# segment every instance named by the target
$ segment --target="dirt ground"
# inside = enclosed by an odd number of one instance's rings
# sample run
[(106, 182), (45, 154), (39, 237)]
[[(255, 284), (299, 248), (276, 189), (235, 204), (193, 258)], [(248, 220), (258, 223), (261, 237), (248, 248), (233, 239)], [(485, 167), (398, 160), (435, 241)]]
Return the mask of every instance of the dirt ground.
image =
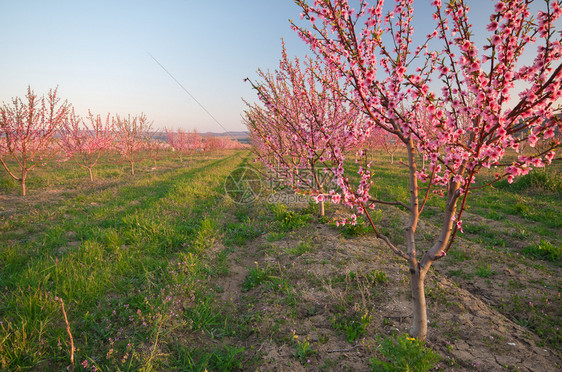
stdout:
[[(411, 297), (409, 293), (409, 276), (406, 263), (387, 250), (372, 234), (346, 239), (331, 225), (314, 222), (305, 228), (288, 234), (280, 240), (271, 241), (266, 233), (232, 254), (230, 274), (218, 283), (224, 291), (222, 298), (226, 307), (247, 318), (252, 330), (242, 344), (250, 354), (259, 370), (276, 371), (370, 371), (370, 358), (376, 355), (379, 344), (377, 336), (408, 332), (412, 320)], [(516, 294), (524, 300), (540, 293), (555, 304), (550, 308), (560, 320), (560, 275), (549, 275), (543, 270), (508, 259), (460, 238), (454, 247), (470, 258), (465, 260), (444, 258), (431, 269), (426, 282), (429, 324), (427, 345), (443, 357), (436, 369), (450, 371), (558, 371), (562, 366), (561, 351), (549, 348), (542, 339), (528, 329), (515, 323), (499, 311), (501, 303)], [(339, 314), (354, 315), (368, 313), (372, 318), (363, 336), (350, 343), (342, 333), (334, 329), (334, 318)], [(241, 287), (252, 267), (264, 268), (273, 278), (282, 279), (283, 289), (278, 291), (271, 285), (260, 285), (244, 292)], [(310, 343), (314, 352), (303, 364), (295, 356), (293, 334)], [(488, 278), (476, 276), (449, 276), (450, 272), (470, 272), (478, 262), (487, 262), (493, 275)], [(373, 283), (366, 278), (374, 271), (384, 272), (388, 280), (383, 283)], [(402, 219), (402, 212), (389, 207), (384, 216)], [(421, 225), (417, 233), (422, 236), (429, 227)], [(303, 244), (310, 248), (301, 254), (296, 250)], [(509, 283), (518, 283), (516, 289)], [(554, 266), (550, 272), (559, 270)]]

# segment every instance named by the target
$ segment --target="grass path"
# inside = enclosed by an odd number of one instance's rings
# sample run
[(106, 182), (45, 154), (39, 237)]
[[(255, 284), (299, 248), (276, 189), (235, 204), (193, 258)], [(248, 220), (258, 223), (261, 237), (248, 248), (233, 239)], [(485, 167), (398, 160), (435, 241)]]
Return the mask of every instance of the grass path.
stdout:
[(80, 195), (57, 204), (49, 204), (6, 220), (2, 226), (0, 244), (0, 315), (0, 366), (4, 369), (60, 369), (69, 364), (70, 346), (59, 299), (64, 299), (76, 347), (75, 361), (104, 370), (149, 368), (156, 358), (152, 352), (163, 332), (168, 332), (186, 319), (178, 320), (180, 297), (193, 296), (199, 289), (196, 283), (205, 277), (203, 257), (219, 235), (218, 225), (227, 203), (223, 194), (223, 182), (227, 174), (243, 160), (239, 153), (218, 159), (211, 159), (169, 172), (144, 175), (121, 187), (116, 186), (86, 195)]

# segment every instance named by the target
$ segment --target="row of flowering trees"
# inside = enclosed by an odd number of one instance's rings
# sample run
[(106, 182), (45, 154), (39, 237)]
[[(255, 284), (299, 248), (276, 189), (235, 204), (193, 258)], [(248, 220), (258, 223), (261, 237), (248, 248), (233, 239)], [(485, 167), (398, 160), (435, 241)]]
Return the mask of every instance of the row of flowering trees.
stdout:
[[(56, 157), (63, 161), (72, 159), (78, 166), (87, 170), (91, 181), (93, 181), (93, 170), (104, 151), (115, 150), (120, 154), (123, 160), (129, 163), (131, 175), (135, 175), (135, 165), (141, 154), (148, 154), (155, 164), (162, 150), (170, 148), (179, 154), (204, 150), (236, 148), (240, 143), (229, 139), (204, 138), (195, 133), (165, 131), (168, 142), (157, 139), (160, 134), (152, 129), (152, 123), (145, 114), (121, 116), (108, 114), (104, 117), (90, 113), (86, 119), (77, 115), (71, 105), (66, 101), (61, 101), (56, 90), (50, 90), (46, 97), (38, 97), (29, 87), (25, 98), (15, 97), (10, 104), (0, 105), (0, 163), (10, 176), (21, 184), (21, 195), (26, 195), (26, 181), (30, 170), (45, 163), (47, 159)], [(18, 173), (8, 163), (7, 158), (14, 160)]]
[[(562, 12), (558, 1), (548, 0), (539, 5), (530, 0), (495, 0), (485, 30), (474, 28), (468, 18), (469, 6), (466, 0), (449, 0), (417, 1), (422, 7), (433, 7), (432, 19), (418, 20), (418, 24), (433, 24), (429, 35), (413, 34), (414, 0), (394, 0), (388, 9), (383, 1), (354, 0), (355, 10), (348, 0), (316, 0), (312, 5), (304, 0), (295, 0), (302, 9), (301, 18), (308, 27), (292, 22), (292, 27), (309, 46), (321, 63), (308, 60), (302, 73), (298, 60), (289, 62), (284, 49), (280, 67), (272, 74), (259, 71), (259, 81), (251, 83), (262, 104), (249, 105), (245, 118), (259, 157), (270, 168), (284, 167), (290, 171), (297, 165), (321, 165), (331, 176), (336, 186), (326, 191), (312, 179), (308, 181), (318, 201), (327, 200), (350, 207), (350, 216), (341, 223), (355, 223), (358, 215), (366, 215), (378, 237), (409, 266), (414, 320), (409, 334), (422, 340), (426, 338), (428, 322), (423, 282), (431, 265), (448, 253), (458, 232), (462, 232), (462, 218), (471, 189), (487, 186), (478, 176), (482, 169), (496, 168), (496, 180), (506, 178), (511, 183), (515, 177), (527, 174), (533, 167), (543, 167), (551, 163), (560, 144), (555, 135), (562, 131), (561, 100), (562, 94), (561, 31), (556, 29), (556, 22)], [(373, 174), (364, 149), (368, 142), (386, 137), (401, 145), (406, 153), (410, 194), (408, 200), (391, 200), (371, 192)], [(368, 214), (380, 204), (400, 206), (408, 210), (409, 218), (404, 227), (406, 244), (396, 244), (391, 236), (384, 235)], [(440, 225), (435, 228), (433, 244), (425, 251), (418, 251), (416, 232), (425, 205), (431, 197), (444, 197), (446, 205)], [(543, 145), (540, 151), (521, 153), (524, 144), (534, 148), (540, 140)], [(416, 154), (421, 154), (425, 164), (418, 164)], [(347, 161), (350, 155), (355, 156), (357, 165)]]

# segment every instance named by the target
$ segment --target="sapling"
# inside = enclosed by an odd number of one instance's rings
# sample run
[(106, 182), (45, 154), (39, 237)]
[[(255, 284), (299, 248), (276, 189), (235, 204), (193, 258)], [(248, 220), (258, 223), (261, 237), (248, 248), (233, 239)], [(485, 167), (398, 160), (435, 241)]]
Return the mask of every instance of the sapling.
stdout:
[[(53, 152), (53, 146), (52, 139), (57, 130), (65, 120), (69, 112), (70, 106), (66, 101), (61, 103), (57, 95), (57, 89), (48, 91), (47, 97), (38, 97), (28, 86), (28, 91), (24, 99), (18, 97), (12, 98), (12, 104), (4, 103), (0, 108), (0, 162), (11, 177), (20, 183), (22, 196), (27, 195), (26, 182), (29, 171), (38, 166), (42, 165)], [(10, 168), (6, 160), (9, 156), (16, 162), (20, 169), (20, 176), (16, 175)]]
[(60, 141), (60, 145), (63, 151), (65, 159), (71, 159), (80, 167), (88, 170), (89, 178), (93, 183), (93, 169), (96, 165), (102, 153), (111, 148), (115, 133), (113, 129), (113, 124), (108, 113), (104, 123), (100, 115), (95, 116), (89, 111), (88, 124), (72, 110), (59, 129)]
[(337, 130), (343, 127), (351, 134), (361, 125), (362, 114), (355, 107), (339, 96), (349, 88), (340, 82), (336, 74), (308, 57), (302, 65), (299, 59), (289, 60), (283, 43), (281, 60), (278, 68), (274, 73), (258, 70), (260, 81), (251, 83), (264, 106), (248, 105), (249, 109), (245, 113), (244, 120), (256, 144), (256, 153), (263, 162), (282, 179), (297, 190), (312, 189), (320, 206), (319, 215), (324, 216), (324, 199), (326, 195), (325, 184), (333, 177), (328, 177), (325, 168), (331, 166), (333, 151), (348, 151), (356, 144), (353, 138)]
[(113, 118), (113, 122), (115, 134), (114, 146), (118, 151), (123, 159), (130, 164), (130, 172), (134, 177), (135, 171), (134, 165), (138, 157), (141, 150), (145, 149), (147, 141), (151, 138), (151, 132), (152, 124), (144, 114), (136, 116), (129, 115), (125, 118), (117, 115)]

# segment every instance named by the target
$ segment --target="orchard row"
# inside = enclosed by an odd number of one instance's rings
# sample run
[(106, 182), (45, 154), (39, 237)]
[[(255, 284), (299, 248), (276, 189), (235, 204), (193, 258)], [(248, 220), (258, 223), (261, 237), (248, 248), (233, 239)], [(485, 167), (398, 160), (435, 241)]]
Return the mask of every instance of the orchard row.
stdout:
[[(284, 44), (279, 68), (273, 72), (258, 71), (259, 81), (249, 81), (258, 94), (259, 103), (248, 104), (245, 119), (258, 155), (265, 165), (286, 175), (287, 183), (300, 189), (304, 184), (315, 193), (317, 202), (329, 201), (350, 207), (351, 213), (340, 222), (355, 224), (359, 214), (370, 222), (378, 237), (410, 267), (414, 317), (410, 335), (423, 340), (426, 336), (428, 324), (423, 281), (431, 265), (446, 255), (462, 227), (462, 220), (470, 191), (491, 183), (480, 174), (487, 169), (495, 169), (495, 180), (506, 178), (511, 183), (515, 178), (552, 163), (562, 129), (562, 57), (561, 32), (556, 26), (562, 10), (558, 1), (546, 0), (539, 5), (527, 0), (499, 0), (492, 3), (474, 2), (477, 14), (488, 21), (487, 27), (474, 27), (469, 19), (470, 9), (467, 1), (431, 1), (432, 16), (423, 20), (423, 11), (414, 11), (414, 0), (394, 0), (390, 8), (382, 1), (359, 1), (337, 0), (315, 1), (313, 5), (304, 0), (296, 0), (302, 11), (300, 22), (291, 21), (293, 28), (316, 56), (303, 61), (288, 58)], [(395, 165), (408, 168), (409, 196), (401, 201), (371, 191), (374, 175), (365, 149), (382, 141), (384, 147), (399, 143), (407, 152), (407, 162)], [(381, 204), (397, 206), (410, 213), (405, 227), (406, 244), (402, 247), (375, 225), (369, 212)], [(427, 201), (434, 197), (445, 198), (445, 209), (430, 248), (422, 252), (417, 245), (416, 230)], [(302, 168), (329, 172), (331, 181), (328, 188), (316, 177), (303, 177)], [(414, 32), (414, 24), (431, 32)], [(355, 151), (355, 165), (347, 158)], [(416, 162), (419, 153), (424, 160), (421, 166)]]
[[(77, 115), (72, 107), (67, 101), (61, 102), (56, 90), (51, 90), (46, 97), (38, 97), (29, 87), (25, 98), (14, 97), (11, 104), (4, 103), (0, 108), (0, 162), (9, 175), (21, 184), (21, 194), (26, 196), (26, 181), (29, 171), (44, 164), (47, 159), (57, 158), (59, 161), (72, 160), (80, 167), (88, 171), (90, 180), (93, 181), (93, 170), (103, 152), (110, 150), (118, 151), (124, 161), (129, 162), (131, 174), (135, 174), (135, 163), (142, 152), (148, 153), (151, 158), (156, 159), (161, 150), (172, 149), (182, 161), (184, 156), (199, 152), (220, 149), (231, 149), (243, 147), (238, 141), (224, 137), (203, 136), (195, 131), (173, 131), (166, 129), (162, 132), (153, 129), (153, 124), (144, 114), (123, 116), (118, 115), (102, 117), (89, 112), (87, 119)], [(18, 173), (8, 165), (7, 159), (12, 159), (19, 168)]]

